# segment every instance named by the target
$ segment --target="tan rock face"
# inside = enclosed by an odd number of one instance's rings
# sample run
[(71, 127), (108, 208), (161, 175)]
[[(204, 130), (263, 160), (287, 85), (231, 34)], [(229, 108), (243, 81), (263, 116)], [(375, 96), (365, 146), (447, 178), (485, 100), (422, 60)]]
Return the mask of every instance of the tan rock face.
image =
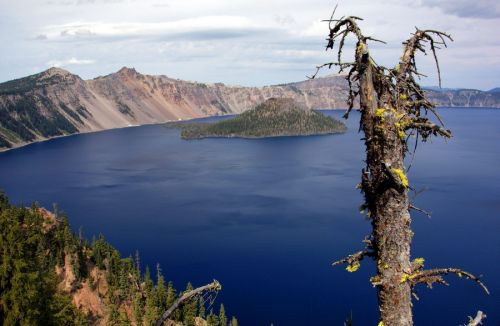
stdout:
[[(123, 68), (116, 73), (86, 81), (60, 68), (51, 68), (39, 74), (0, 84), (0, 151), (9, 147), (17, 147), (30, 142), (81, 132), (90, 132), (108, 129), (217, 115), (242, 113), (269, 98), (291, 98), (310, 109), (330, 109), (345, 108), (348, 94), (345, 76), (334, 75), (295, 83), (261, 87), (228, 86), (221, 83), (211, 84), (184, 81), (163, 76), (140, 75), (135, 69)], [(430, 97), (437, 103), (446, 106), (500, 106), (500, 95), (487, 92), (473, 91), (433, 92)]]
[[(123, 68), (116, 73), (86, 81), (60, 68), (52, 68), (39, 74), (6, 83), (0, 85), (0, 148), (15, 147), (31, 142), (79, 132), (89, 132), (115, 128), (195, 118), (216, 115), (240, 113), (271, 97), (279, 98), (284, 97), (292, 98), (309, 108), (332, 108), (345, 107), (345, 80), (341, 77), (337, 76), (290, 84), (264, 87), (260, 88), (254, 87), (228, 86), (220, 83), (208, 84), (184, 81), (161, 76), (140, 75), (135, 69)], [(32, 125), (32, 120), (45, 120), (41, 125)]]

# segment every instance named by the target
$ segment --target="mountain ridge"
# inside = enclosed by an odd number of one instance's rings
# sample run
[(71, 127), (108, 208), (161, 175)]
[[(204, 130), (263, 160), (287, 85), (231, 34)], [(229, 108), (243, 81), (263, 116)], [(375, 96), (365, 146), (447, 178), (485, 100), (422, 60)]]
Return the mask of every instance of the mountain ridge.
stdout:
[[(123, 67), (117, 72), (87, 80), (61, 68), (54, 67), (37, 74), (5, 82), (0, 84), (0, 151), (25, 145), (34, 142), (67, 135), (140, 125), (190, 119), (216, 115), (239, 114), (270, 98), (290, 98), (310, 109), (334, 109), (345, 108), (348, 91), (345, 76), (337, 75), (290, 83), (259, 87), (232, 86), (221, 83), (208, 84), (171, 78), (164, 75), (148, 75), (139, 73), (133, 68)], [(500, 93), (474, 90), (445, 90), (440, 92), (434, 91), (427, 91), (430, 98), (440, 106), (467, 106), (500, 107)]]

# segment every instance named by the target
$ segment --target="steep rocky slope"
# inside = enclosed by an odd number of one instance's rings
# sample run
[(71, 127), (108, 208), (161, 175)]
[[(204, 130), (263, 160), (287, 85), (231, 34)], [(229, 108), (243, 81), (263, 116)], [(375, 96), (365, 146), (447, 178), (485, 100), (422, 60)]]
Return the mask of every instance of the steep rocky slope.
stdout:
[[(85, 80), (60, 68), (51, 68), (38, 74), (0, 84), (0, 150), (18, 146), (35, 141), (82, 132), (88, 132), (137, 125), (187, 119), (220, 114), (241, 113), (270, 98), (290, 98), (311, 109), (330, 108), (344, 108), (347, 96), (347, 84), (343, 76), (332, 76), (294, 83), (261, 87), (228, 86), (221, 83), (209, 84), (184, 81), (163, 76), (143, 75), (131, 68), (123, 68), (115, 73), (90, 80)], [(479, 106), (500, 107), (500, 92), (483, 92), (475, 90), (437, 91), (429, 90), (431, 96), (439, 106)]]
[[(74, 325), (78, 326), (95, 325), (120, 325), (143, 326), (152, 325), (168, 307), (172, 306), (176, 300), (184, 295), (185, 291), (177, 292), (172, 283), (165, 280), (161, 272), (161, 268), (157, 264), (155, 282), (151, 277), (148, 267), (142, 270), (138, 253), (135, 259), (124, 257), (104, 239), (101, 235), (90, 242), (72, 232), (66, 217), (49, 211), (34, 204), (29, 207), (12, 205), (5, 194), (0, 191), (0, 282), (0, 325)], [(164, 325), (175, 326), (190, 325), (197, 326), (216, 325), (215, 314), (225, 315), (222, 304), (219, 312), (206, 314), (206, 308), (212, 304), (195, 297), (179, 308)], [(238, 325), (233, 316), (231, 326)], [(186, 291), (193, 290), (192, 286), (188, 283)]]

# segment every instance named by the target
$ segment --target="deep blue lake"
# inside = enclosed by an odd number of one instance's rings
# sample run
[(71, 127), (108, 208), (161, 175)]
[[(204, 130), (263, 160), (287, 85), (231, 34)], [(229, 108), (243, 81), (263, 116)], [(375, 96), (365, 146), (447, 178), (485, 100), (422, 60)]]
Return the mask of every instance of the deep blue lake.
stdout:
[[(355, 325), (377, 325), (377, 295), (368, 280), (376, 272), (374, 263), (366, 260), (357, 273), (347, 273), (343, 267), (332, 267), (331, 262), (363, 248), (361, 240), (370, 233), (370, 224), (358, 210), (363, 198), (355, 186), (359, 182), (364, 155), (362, 135), (357, 132), (359, 115), (354, 112), (348, 121), (349, 131), (344, 135), (258, 139), (208, 139), (193, 141), (180, 140), (178, 130), (155, 125), (67, 137), (36, 144), (0, 154), (0, 187), (6, 191), (13, 203), (29, 205), (33, 200), (50, 209), (54, 202), (66, 212), (75, 232), (81, 226), (87, 238), (100, 233), (126, 257), (139, 249), (142, 263), (153, 268), (158, 261), (167, 279), (173, 280), (177, 289), (183, 289), (189, 280), (197, 287), (216, 279), (222, 283), (223, 291), (219, 296), (229, 315), (236, 315), (241, 325), (340, 325), (352, 313)], [(500, 325), (500, 109), (440, 109), (441, 114), (455, 137), (446, 142), (437, 138), (419, 145), (413, 166), (409, 172), (410, 183), (418, 190), (424, 190), (415, 199), (416, 205), (434, 213), (431, 219), (417, 212), (412, 213), (414, 232), (413, 257), (425, 257), (427, 267), (460, 267), (484, 278), (492, 293), (489, 297), (474, 283), (452, 276), (448, 277), (451, 287), (436, 285), (433, 290), (418, 288), (420, 300), (414, 303), (415, 325), (459, 325), (467, 322), (467, 317), (482, 309), (488, 316), (485, 325)], [(327, 111), (339, 118), (343, 112)]]

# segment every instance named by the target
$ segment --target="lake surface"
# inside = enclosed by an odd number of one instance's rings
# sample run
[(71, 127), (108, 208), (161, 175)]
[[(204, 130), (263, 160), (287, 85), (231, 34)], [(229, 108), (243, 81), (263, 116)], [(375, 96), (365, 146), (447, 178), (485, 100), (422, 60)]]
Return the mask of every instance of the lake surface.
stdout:
[[(241, 325), (340, 325), (352, 313), (355, 325), (377, 325), (377, 294), (367, 279), (375, 274), (374, 262), (364, 261), (358, 273), (347, 273), (343, 267), (332, 267), (331, 262), (363, 248), (361, 240), (370, 232), (370, 225), (358, 211), (363, 196), (354, 188), (359, 181), (364, 151), (357, 129), (359, 114), (354, 113), (348, 121), (349, 131), (343, 135), (262, 139), (210, 139), (186, 141), (180, 139), (178, 130), (155, 125), (74, 136), (36, 144), (0, 154), (0, 187), (6, 191), (12, 202), (27, 204), (36, 201), (49, 208), (55, 203), (66, 212), (75, 232), (81, 226), (87, 238), (100, 233), (125, 256), (140, 251), (142, 263), (154, 267), (159, 261), (167, 279), (172, 279), (179, 290), (189, 281), (198, 286), (216, 279), (222, 283), (223, 291), (219, 296), (229, 315), (237, 315)], [(480, 109), (442, 109), (441, 113), (455, 137), (447, 142), (436, 138), (419, 146), (414, 164), (409, 173), (410, 183), (418, 190), (425, 189), (416, 199), (416, 205), (433, 212), (432, 220), (418, 213), (412, 213), (414, 232), (413, 257), (425, 257), (427, 267), (459, 267), (482, 276), (493, 294), (487, 297), (475, 283), (449, 276), (450, 287), (436, 285), (434, 289), (418, 288), (420, 299), (414, 306), (415, 325), (463, 325), (479, 308), (488, 314), (486, 325), (500, 325), (500, 237), (500, 110)], [(330, 112), (332, 116), (340, 117), (342, 112)]]

